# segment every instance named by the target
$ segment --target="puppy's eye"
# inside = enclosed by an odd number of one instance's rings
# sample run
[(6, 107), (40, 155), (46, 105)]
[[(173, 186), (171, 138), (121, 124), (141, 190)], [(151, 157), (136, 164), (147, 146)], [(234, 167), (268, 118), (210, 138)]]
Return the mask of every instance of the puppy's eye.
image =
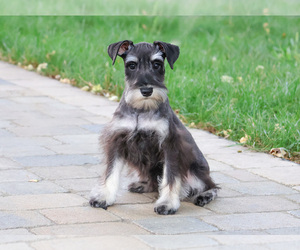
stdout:
[(132, 63), (134, 62), (130, 63), (127, 65), (130, 70), (135, 70), (136, 68), (136, 63)]
[(153, 64), (153, 68), (155, 69), (159, 69), (161, 67), (161, 63), (155, 62)]

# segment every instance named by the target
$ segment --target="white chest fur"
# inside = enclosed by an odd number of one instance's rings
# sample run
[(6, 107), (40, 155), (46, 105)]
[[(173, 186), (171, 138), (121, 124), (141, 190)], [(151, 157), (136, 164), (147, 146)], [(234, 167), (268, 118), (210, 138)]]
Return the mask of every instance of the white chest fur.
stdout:
[(129, 117), (125, 117), (121, 119), (119, 118), (114, 118), (108, 125), (109, 129), (113, 131), (124, 130), (130, 131), (134, 131), (137, 125), (137, 122), (135, 118)]
[(144, 115), (142, 114), (137, 117), (133, 117), (129, 116), (123, 117), (122, 119), (118, 118), (113, 119), (109, 126), (113, 131), (124, 130), (132, 132), (137, 131), (155, 131), (160, 138), (160, 141), (163, 141), (165, 139), (169, 132), (169, 123), (167, 119), (158, 117), (159, 116), (152, 115), (154, 116)]
[(156, 119), (152, 117), (153, 118), (143, 118), (138, 120), (137, 126), (137, 130), (150, 131), (155, 131), (161, 138), (165, 138), (168, 134), (169, 130), (169, 125), (168, 120), (164, 119), (165, 118)]

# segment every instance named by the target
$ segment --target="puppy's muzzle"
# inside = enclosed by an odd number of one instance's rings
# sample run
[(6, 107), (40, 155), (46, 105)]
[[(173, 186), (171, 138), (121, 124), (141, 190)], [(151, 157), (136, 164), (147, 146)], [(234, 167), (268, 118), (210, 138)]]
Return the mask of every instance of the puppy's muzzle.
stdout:
[(153, 92), (153, 88), (145, 87), (141, 88), (140, 89), (141, 94), (145, 97), (147, 97), (151, 96)]

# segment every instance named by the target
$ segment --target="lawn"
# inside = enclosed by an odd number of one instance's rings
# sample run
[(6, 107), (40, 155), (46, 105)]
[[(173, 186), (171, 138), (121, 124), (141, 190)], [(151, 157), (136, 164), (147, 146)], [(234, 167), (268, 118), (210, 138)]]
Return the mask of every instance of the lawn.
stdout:
[(188, 126), (206, 129), (216, 134), (237, 141), (244, 137), (243, 143), (257, 150), (268, 151), (272, 148), (284, 147), (294, 161), (299, 161), (300, 155), (300, 40), (300, 17), (274, 17), (268, 16), (256, 17), (188, 17), (138, 16), (134, 17), (108, 16), (69, 16), (19, 17), (0, 17), (0, 59), (25, 67), (31, 64), (34, 71), (40, 63), (47, 63), (47, 67), (39, 72), (52, 77), (59, 76), (82, 88), (103, 94), (121, 96), (124, 84), (123, 60), (119, 57), (114, 67), (111, 64), (111, 60), (107, 54), (107, 46), (111, 43), (127, 39), (137, 42), (145, 41), (150, 42), (157, 40), (174, 43), (180, 46), (181, 54), (172, 71), (166, 63), (166, 84), (168, 88), (171, 106), (178, 111), (181, 118)]

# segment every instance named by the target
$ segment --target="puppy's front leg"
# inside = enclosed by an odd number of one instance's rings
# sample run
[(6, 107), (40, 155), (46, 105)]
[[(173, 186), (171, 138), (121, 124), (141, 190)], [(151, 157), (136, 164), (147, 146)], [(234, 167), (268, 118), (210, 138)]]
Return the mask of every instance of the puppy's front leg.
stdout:
[(104, 176), (103, 177), (100, 181), (100, 183), (95, 186), (91, 192), (90, 197), (90, 202), (89, 202), (91, 206), (106, 209), (115, 202), (116, 197), (119, 186), (120, 177), (122, 169), (123, 169), (124, 161), (120, 158), (116, 158), (110, 163), (109, 163)]
[(154, 209), (155, 212), (162, 215), (174, 214), (178, 209), (180, 205), (181, 180), (181, 178), (177, 176), (176, 176), (171, 172), (172, 168), (171, 163), (170, 163), (166, 161), (164, 165), (162, 180), (159, 187), (159, 198), (156, 203), (156, 205)]

